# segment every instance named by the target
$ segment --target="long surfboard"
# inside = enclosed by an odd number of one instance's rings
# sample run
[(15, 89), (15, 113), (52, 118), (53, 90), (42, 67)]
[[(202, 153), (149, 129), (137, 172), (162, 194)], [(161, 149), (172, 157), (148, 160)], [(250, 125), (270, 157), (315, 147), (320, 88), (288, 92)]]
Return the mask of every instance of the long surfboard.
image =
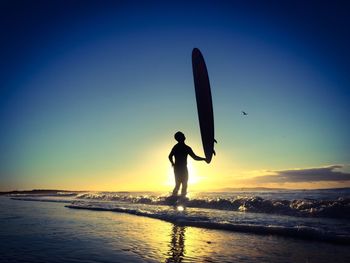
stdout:
[(192, 52), (192, 65), (197, 106), (199, 122), (203, 148), (205, 155), (207, 163), (210, 163), (212, 158), (213, 154), (215, 154), (214, 147), (214, 142), (216, 142), (214, 138), (214, 121), (212, 99), (209, 79), (206, 65), (202, 54), (198, 48), (194, 48)]

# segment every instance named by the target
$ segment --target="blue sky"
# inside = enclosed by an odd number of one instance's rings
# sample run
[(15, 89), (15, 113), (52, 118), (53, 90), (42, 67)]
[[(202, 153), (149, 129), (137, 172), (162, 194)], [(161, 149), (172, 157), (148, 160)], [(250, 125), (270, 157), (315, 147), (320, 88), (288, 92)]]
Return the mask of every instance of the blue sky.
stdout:
[[(341, 176), (332, 178), (334, 169), (349, 177), (350, 149), (349, 85), (350, 31), (349, 5), (342, 1), (184, 1), (3, 1), (1, 5), (1, 31), (0, 116), (2, 127), (0, 131), (0, 167), (1, 189), (55, 188), (117, 190), (157, 189), (168, 170), (167, 156), (174, 141), (172, 136), (178, 130), (183, 131), (196, 153), (202, 155), (196, 109), (191, 66), (191, 50), (197, 46), (205, 57), (212, 87), (218, 155), (210, 165), (193, 163), (198, 177), (202, 177), (202, 190), (209, 184), (219, 187), (223, 185), (242, 186), (271, 186), (304, 187), (334, 187), (350, 183)], [(293, 169), (301, 172), (306, 181), (294, 181), (268, 180), (272, 173), (277, 176)], [(314, 177), (303, 172), (325, 168), (329, 176), (327, 180)], [(249, 113), (247, 117), (241, 116), (241, 109)], [(266, 174), (266, 180), (258, 180)], [(150, 184), (143, 187), (146, 180)]]

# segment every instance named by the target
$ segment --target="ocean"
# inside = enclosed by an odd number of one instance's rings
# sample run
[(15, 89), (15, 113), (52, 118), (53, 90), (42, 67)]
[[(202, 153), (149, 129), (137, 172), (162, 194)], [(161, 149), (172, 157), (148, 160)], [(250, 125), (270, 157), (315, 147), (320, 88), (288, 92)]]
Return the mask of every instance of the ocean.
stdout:
[(189, 193), (189, 199), (185, 205), (178, 206), (168, 205), (167, 193), (145, 192), (61, 192), (41, 194), (17, 194), (0, 197), (0, 239), (2, 246), (0, 246), (1, 262), (350, 262), (350, 189), (326, 189), (324, 190), (288, 190), (209, 192)]

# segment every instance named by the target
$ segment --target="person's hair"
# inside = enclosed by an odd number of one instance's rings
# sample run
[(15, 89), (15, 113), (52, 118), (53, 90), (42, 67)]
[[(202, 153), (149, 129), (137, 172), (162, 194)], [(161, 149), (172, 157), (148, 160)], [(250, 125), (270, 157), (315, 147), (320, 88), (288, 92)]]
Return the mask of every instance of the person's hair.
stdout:
[(179, 132), (176, 132), (174, 136), (175, 140), (179, 142), (183, 142), (185, 140), (185, 136), (182, 132), (178, 131)]

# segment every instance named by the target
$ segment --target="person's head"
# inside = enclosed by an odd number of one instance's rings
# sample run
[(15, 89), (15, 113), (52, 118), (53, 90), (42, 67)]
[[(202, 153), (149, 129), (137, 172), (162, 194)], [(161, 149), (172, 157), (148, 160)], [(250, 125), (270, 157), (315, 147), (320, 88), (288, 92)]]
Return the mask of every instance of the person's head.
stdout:
[(184, 142), (186, 138), (184, 134), (181, 132), (179, 131), (175, 133), (174, 137), (176, 140), (176, 141), (180, 142)]

